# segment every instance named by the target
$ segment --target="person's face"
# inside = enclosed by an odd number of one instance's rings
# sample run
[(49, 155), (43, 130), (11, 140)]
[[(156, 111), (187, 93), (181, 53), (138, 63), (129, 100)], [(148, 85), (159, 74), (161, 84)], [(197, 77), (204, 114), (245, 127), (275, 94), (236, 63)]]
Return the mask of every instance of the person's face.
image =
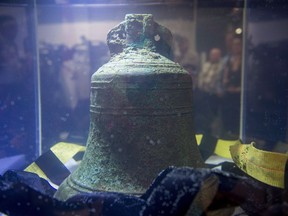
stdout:
[(218, 49), (213, 49), (210, 51), (209, 58), (210, 62), (212, 63), (216, 63), (220, 61), (221, 59), (221, 51)]

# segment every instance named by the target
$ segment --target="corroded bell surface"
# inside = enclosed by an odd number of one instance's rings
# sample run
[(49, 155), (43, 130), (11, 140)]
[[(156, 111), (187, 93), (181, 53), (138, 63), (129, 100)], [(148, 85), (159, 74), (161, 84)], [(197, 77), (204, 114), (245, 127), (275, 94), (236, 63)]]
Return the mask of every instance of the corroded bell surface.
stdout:
[(61, 185), (56, 194), (57, 199), (65, 200), (74, 195), (81, 192), (107, 191), (134, 194), (141, 194), (146, 190), (160, 171), (170, 166), (183, 166), (202, 167), (203, 163), (196, 143), (192, 120), (192, 81), (190, 75), (179, 65), (170, 60), (172, 36), (169, 30), (153, 21), (153, 16), (148, 14), (127, 14), (125, 20), (108, 33), (107, 41), (111, 54), (111, 60), (100, 68), (97, 72), (93, 74), (91, 83), (90, 118), (90, 128), (86, 151), (82, 161), (77, 170), (70, 175)]

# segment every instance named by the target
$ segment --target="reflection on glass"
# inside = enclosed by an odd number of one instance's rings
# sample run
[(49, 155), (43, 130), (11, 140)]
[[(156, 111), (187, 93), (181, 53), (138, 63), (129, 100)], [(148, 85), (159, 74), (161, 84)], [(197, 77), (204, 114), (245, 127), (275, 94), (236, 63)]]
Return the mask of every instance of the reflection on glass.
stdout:
[(0, 5), (0, 145), (0, 158), (4, 158), (1, 165), (1, 171), (9, 166), (8, 160), (13, 161), (14, 167), (9, 168), (15, 168), (19, 165), (23, 166), (28, 160), (29, 162), (36, 156), (35, 119), (34, 77), (32, 54), (32, 42), (29, 36), (31, 28), (28, 27), (29, 20), (27, 14), (28, 9), (24, 7), (17, 7)]
[[(76, 43), (71, 47), (65, 44), (60, 45), (42, 42), (40, 48), (40, 53), (42, 88), (42, 98), (43, 142), (44, 152), (52, 145), (60, 141), (67, 141), (85, 143), (88, 134), (89, 120), (89, 107), (90, 81), (92, 73), (102, 64), (107, 60), (107, 47), (101, 42), (99, 43), (86, 39), (83, 35), (81, 43)], [(58, 112), (54, 112), (55, 108)], [(93, 59), (91, 60), (92, 55)]]

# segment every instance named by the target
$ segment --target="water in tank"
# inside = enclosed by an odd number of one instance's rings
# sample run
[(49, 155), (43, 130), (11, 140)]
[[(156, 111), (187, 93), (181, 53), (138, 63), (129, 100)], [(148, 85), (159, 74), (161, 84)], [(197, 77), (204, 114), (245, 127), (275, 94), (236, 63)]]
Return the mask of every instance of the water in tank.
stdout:
[[(221, 1), (207, 0), (130, 1), (126, 0), (24, 0), (0, 2), (0, 211), (7, 215), (192, 215), (210, 214), (229, 215), (287, 215), (288, 155), (288, 78), (286, 53), (288, 40), (287, 22), (288, 6), (285, 2), (246, 0)], [(78, 197), (62, 198), (54, 193), (64, 180), (64, 192), (70, 188), (79, 192)], [(185, 71), (183, 77), (178, 72), (169, 77), (169, 69), (164, 68), (173, 64)], [(85, 150), (90, 142), (97, 144), (90, 150), (95, 150), (95, 164)], [(136, 70), (125, 69), (126, 77), (122, 79), (117, 75), (123, 66), (123, 62)], [(115, 74), (115, 83), (111, 82), (111, 73), (101, 75), (101, 71), (108, 65)], [(152, 80), (131, 76), (130, 71), (149, 76), (156, 75)], [(93, 169), (78, 168), (81, 162), (92, 165)], [(162, 59), (162, 66), (155, 66), (154, 59)], [(182, 162), (187, 155), (194, 162)], [(150, 61), (148, 69), (143, 66), (144, 61)], [(117, 112), (122, 114), (120, 127)], [(144, 186), (137, 181), (148, 180)], [(95, 172), (102, 176), (96, 178)], [(140, 112), (142, 117), (136, 117)], [(131, 119), (125, 118), (131, 114)]]

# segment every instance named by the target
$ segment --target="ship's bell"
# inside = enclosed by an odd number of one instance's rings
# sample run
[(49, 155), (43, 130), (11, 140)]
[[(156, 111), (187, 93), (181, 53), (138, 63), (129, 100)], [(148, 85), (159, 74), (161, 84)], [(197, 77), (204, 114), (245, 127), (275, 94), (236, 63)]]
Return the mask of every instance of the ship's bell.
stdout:
[(153, 21), (153, 16), (149, 14), (127, 14), (123, 22), (114, 28), (108, 33), (107, 40), (111, 55), (111, 60), (92, 75), (91, 85), (90, 108), (90, 128), (86, 151), (82, 161), (78, 168), (60, 186), (55, 196), (59, 199), (65, 200), (74, 195), (83, 192), (107, 191), (134, 194), (141, 194), (146, 190), (160, 171), (170, 166), (181, 166), (202, 167), (203, 163), (196, 143), (192, 115), (192, 81), (190, 75), (179, 65), (170, 60), (171, 54), (172, 35), (168, 29)]

